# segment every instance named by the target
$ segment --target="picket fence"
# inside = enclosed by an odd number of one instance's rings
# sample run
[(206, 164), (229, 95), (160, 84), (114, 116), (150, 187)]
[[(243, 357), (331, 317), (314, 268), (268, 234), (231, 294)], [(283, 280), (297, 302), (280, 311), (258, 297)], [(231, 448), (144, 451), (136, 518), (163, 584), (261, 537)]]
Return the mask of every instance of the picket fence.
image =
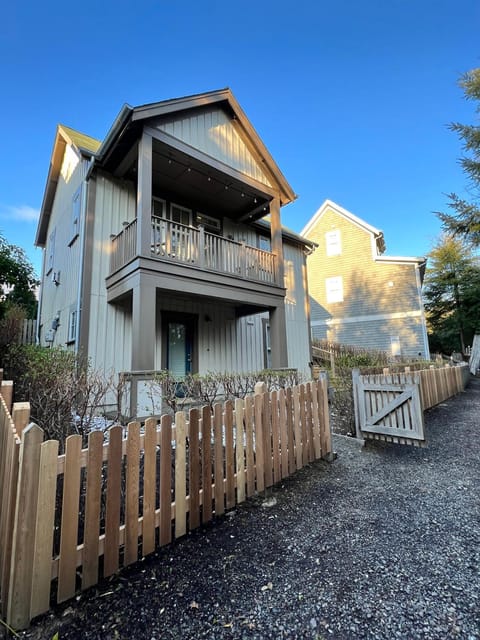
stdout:
[(48, 610), (52, 601), (62, 602), (126, 566), (217, 516), (317, 459), (332, 456), (326, 376), (317, 381), (269, 393), (259, 391), (255, 395), (209, 407), (168, 415), (128, 424), (127, 428), (112, 426), (107, 433), (93, 431), (88, 436), (88, 448), (82, 449), (81, 435), (67, 437), (64, 454), (59, 455), (59, 441), (43, 441), (43, 431), (35, 424), (26, 425), (29, 419), (24, 407), (14, 406), (11, 417), (8, 401), (0, 397), (0, 564), (2, 613), (8, 624), (17, 629), (26, 628), (32, 618)]

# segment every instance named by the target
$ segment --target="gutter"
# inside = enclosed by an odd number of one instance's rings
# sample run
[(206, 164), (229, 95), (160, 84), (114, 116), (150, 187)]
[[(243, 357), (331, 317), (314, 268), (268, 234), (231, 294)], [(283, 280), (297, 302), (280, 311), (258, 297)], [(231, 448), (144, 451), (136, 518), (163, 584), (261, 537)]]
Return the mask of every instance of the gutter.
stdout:
[(96, 162), (100, 163), (104, 161), (105, 157), (116, 139), (117, 139), (126, 126), (132, 115), (135, 110), (130, 105), (124, 104), (99, 148), (93, 157), (94, 161), (89, 168), (86, 177), (87, 182), (89, 179), (95, 163)]

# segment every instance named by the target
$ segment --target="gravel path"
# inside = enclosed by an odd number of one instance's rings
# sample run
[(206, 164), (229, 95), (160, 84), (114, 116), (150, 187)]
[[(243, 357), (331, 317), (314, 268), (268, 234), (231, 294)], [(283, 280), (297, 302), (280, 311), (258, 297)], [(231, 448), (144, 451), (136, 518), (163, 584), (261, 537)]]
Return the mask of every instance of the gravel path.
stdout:
[(480, 639), (480, 379), (473, 379), (466, 392), (426, 413), (428, 449), (371, 443), (362, 449), (356, 441), (342, 436), (333, 437), (338, 459), (331, 464), (321, 461), (308, 466), (287, 482), (138, 564), (110, 582), (106, 582), (39, 619), (20, 637), (48, 640), (58, 631), (60, 640), (83, 638), (93, 639), (260, 639), (301, 638), (436, 639), (453, 638)]

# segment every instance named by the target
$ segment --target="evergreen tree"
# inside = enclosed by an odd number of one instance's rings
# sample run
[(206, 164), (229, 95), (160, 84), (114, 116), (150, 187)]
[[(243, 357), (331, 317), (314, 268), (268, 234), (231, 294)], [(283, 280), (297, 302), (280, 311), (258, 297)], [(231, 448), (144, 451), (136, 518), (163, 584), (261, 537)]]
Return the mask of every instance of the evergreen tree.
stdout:
[(480, 264), (470, 244), (456, 236), (444, 235), (430, 252), (423, 292), (431, 352), (440, 351), (446, 353), (457, 351), (465, 353), (465, 347), (472, 342), (475, 331), (480, 329)]
[[(442, 222), (444, 229), (449, 233), (462, 236), (466, 238), (475, 245), (480, 246), (480, 125), (466, 125), (458, 123), (452, 123), (449, 128), (458, 134), (463, 143), (463, 147), (467, 154), (460, 159), (460, 163), (468, 179), (471, 196), (470, 201), (460, 197), (454, 193), (450, 194), (448, 206), (454, 212), (449, 214), (445, 213), (437, 213)], [(468, 72), (462, 76), (459, 83), (463, 90), (466, 99), (477, 101), (476, 112), (480, 117), (480, 67)]]

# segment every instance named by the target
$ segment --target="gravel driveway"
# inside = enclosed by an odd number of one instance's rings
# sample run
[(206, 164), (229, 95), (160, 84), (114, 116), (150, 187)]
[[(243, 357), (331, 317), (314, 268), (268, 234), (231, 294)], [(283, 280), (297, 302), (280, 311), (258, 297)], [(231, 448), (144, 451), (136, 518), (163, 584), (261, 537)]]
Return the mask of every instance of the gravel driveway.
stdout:
[(58, 631), (60, 639), (172, 639), (383, 638), (480, 639), (480, 379), (473, 379), (466, 392), (426, 413), (427, 449), (371, 443), (362, 449), (356, 441), (342, 436), (333, 436), (338, 459), (331, 464), (321, 461), (304, 468), (287, 482), (125, 571), (121, 576), (102, 584), (40, 618), (21, 637), (48, 640)]

